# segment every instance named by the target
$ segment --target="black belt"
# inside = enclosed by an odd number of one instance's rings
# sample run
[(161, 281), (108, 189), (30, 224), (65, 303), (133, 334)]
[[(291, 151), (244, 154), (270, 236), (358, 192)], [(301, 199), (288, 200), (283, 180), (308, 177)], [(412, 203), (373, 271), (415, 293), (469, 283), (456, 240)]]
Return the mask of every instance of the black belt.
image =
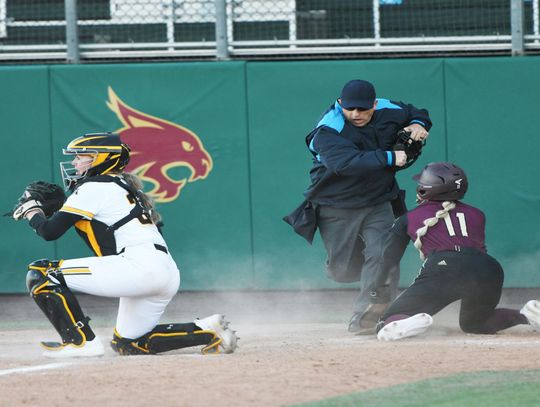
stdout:
[[(158, 244), (154, 244), (155, 249), (164, 252), (166, 254), (168, 254), (168, 251), (166, 247)], [(117, 255), (122, 254), (125, 250), (127, 248), (123, 247), (117, 254)]]
[(457, 245), (455, 245), (454, 248), (448, 248), (431, 252), (430, 255), (433, 254), (447, 252), (458, 252), (470, 254), (485, 254), (484, 252), (476, 248), (470, 247), (465, 247)]

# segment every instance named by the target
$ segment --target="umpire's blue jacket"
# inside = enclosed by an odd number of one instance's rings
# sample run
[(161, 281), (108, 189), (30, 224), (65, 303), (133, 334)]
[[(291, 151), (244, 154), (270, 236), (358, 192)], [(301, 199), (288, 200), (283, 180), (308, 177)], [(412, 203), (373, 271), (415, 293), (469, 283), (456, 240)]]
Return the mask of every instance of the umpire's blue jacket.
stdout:
[(306, 138), (306, 142), (313, 155), (313, 166), (310, 172), (311, 184), (304, 194), (307, 201), (315, 205), (324, 205), (341, 208), (360, 208), (375, 205), (398, 198), (399, 189), (395, 177), (395, 155), (391, 148), (397, 140), (397, 131), (413, 123), (418, 123), (429, 131), (432, 123), (426, 110), (417, 108), (412, 105), (379, 98), (375, 111), (370, 122), (365, 127), (356, 127), (347, 121), (338, 102), (327, 110), (315, 128)]

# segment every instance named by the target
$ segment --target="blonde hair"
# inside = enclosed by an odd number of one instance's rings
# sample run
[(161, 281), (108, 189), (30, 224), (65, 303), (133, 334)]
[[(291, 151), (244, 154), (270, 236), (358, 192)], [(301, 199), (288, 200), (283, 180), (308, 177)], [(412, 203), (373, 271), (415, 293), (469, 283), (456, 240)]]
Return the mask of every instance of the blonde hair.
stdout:
[(442, 209), (436, 212), (435, 217), (429, 218), (423, 221), (423, 226), (416, 230), (416, 239), (414, 242), (414, 247), (419, 250), (420, 258), (425, 261), (425, 256), (421, 250), (422, 246), (421, 237), (425, 236), (429, 227), (436, 225), (440, 219), (445, 218), (449, 215), (449, 211), (453, 210), (456, 206), (456, 203), (451, 201), (444, 201), (442, 204)]
[(140, 198), (144, 207), (148, 212), (152, 221), (156, 225), (160, 223), (162, 219), (160, 214), (156, 211), (154, 200), (150, 196), (143, 192), (143, 184), (139, 177), (135, 175), (130, 173), (124, 172), (122, 175), (123, 179), (133, 188), (137, 191)]

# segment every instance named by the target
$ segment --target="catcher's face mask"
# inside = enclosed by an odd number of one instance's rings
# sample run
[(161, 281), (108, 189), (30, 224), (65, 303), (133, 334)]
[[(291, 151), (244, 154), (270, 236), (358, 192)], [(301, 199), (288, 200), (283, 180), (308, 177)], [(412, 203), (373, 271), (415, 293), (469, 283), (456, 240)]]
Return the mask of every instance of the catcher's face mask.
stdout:
[(74, 156), (73, 160), (60, 162), (60, 166), (64, 188), (68, 190), (78, 181), (87, 175), (88, 170), (96, 165), (96, 162), (100, 155), (97, 152), (93, 153), (78, 154), (64, 149), (63, 151), (64, 155)]

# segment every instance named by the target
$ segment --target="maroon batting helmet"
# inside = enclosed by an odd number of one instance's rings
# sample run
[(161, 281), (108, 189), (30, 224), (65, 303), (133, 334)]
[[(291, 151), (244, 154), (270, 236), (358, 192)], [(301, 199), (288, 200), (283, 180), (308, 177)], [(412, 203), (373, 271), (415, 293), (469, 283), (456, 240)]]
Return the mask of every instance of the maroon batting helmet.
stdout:
[(449, 162), (434, 162), (426, 165), (420, 174), (413, 176), (413, 178), (417, 183), (417, 198), (421, 201), (429, 200), (442, 201), (453, 201), (462, 199), (467, 191), (468, 187), (468, 182), (466, 174), (461, 168), (454, 164)]

